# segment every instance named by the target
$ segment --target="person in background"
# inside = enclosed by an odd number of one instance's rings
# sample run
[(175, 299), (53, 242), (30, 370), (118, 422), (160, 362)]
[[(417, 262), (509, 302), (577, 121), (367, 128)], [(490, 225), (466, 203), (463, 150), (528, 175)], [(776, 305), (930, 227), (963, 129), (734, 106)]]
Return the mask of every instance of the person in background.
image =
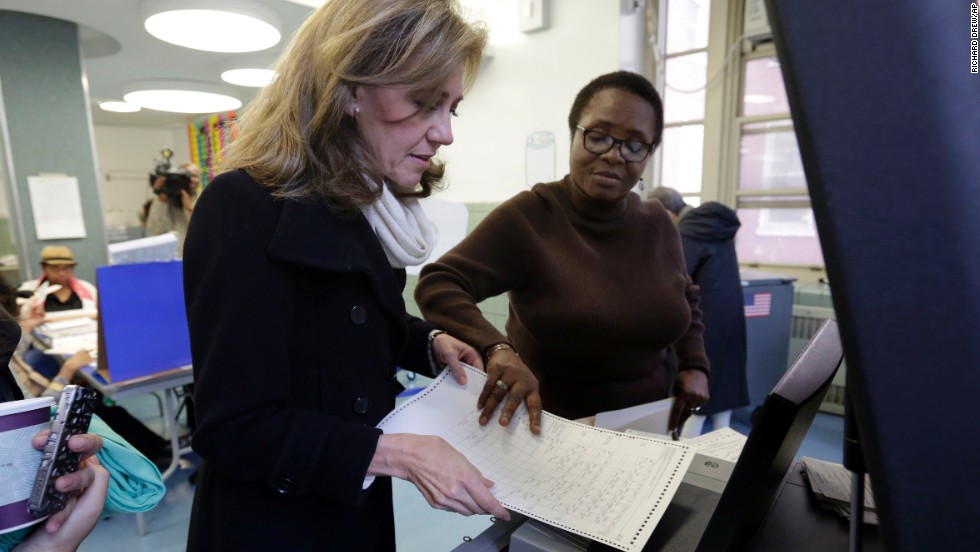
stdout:
[[(557, 182), (536, 185), (498, 206), (457, 246), (423, 269), (414, 295), (424, 317), (483, 351), (489, 380), (505, 380), (531, 369), (538, 379), (545, 411), (573, 419), (662, 399), (670, 393), (672, 375), (665, 365), (666, 350), (673, 345), (680, 355), (680, 368), (673, 387), (674, 400), (669, 429), (674, 429), (707, 400), (709, 364), (704, 352), (698, 294), (685, 269), (678, 233), (662, 205), (644, 202), (630, 190), (636, 185), (663, 132), (663, 108), (658, 93), (643, 76), (619, 70), (594, 79), (577, 94), (567, 120), (571, 136), (570, 173)], [(481, 315), (478, 302), (507, 292), (510, 304), (505, 336)]]
[(178, 256), (182, 251), (189, 221), (197, 199), (201, 171), (199, 167), (192, 163), (183, 163), (179, 168), (190, 174), (190, 178), (186, 186), (180, 190), (179, 203), (171, 198), (162, 188), (166, 180), (165, 176), (160, 176), (155, 179), (152, 186), (157, 196), (156, 200), (151, 199), (146, 210), (146, 219), (145, 224), (147, 237), (164, 234), (171, 231), (176, 233), (178, 241)]
[[(97, 435), (87, 433), (73, 436), (69, 441), (69, 449), (82, 454), (78, 471), (59, 477), (55, 484), (57, 491), (80, 494), (70, 497), (66, 508), (54, 514), (36, 528), (22, 541), (12, 549), (16, 552), (40, 552), (73, 551), (92, 530), (98, 522), (108, 492), (109, 474), (94, 455), (102, 448), (102, 439)], [(7, 366), (21, 337), (20, 326), (4, 306), (0, 303), (0, 366)], [(23, 395), (12, 374), (6, 369), (0, 368), (0, 403), (24, 399)], [(32, 444), (38, 450), (43, 449), (47, 438), (47, 429), (34, 437)], [(0, 538), (0, 543), (6, 548), (8, 534)]]
[(712, 368), (709, 384), (710, 399), (699, 413), (686, 423), (681, 436), (690, 437), (699, 435), (706, 417), (711, 416), (713, 429), (729, 427), (732, 410), (749, 404), (746, 370), (747, 351), (743, 293), (734, 239), (741, 224), (733, 210), (717, 202), (707, 202), (695, 208), (686, 203), (680, 193), (671, 188), (659, 187), (652, 191), (651, 198), (663, 204), (677, 225), (681, 236), (687, 270), (694, 282), (701, 289), (701, 308), (703, 313), (705, 349)]
[(75, 277), (74, 270), (77, 264), (70, 249), (65, 246), (52, 245), (43, 247), (40, 254), (40, 266), (43, 274), (38, 280), (26, 282), (20, 286), (19, 291), (32, 293), (34, 297), (25, 303), (25, 307), (37, 313), (56, 312), (77, 309), (95, 309), (97, 305), (97, 291), (93, 284)]
[(43, 247), (40, 253), (40, 263), (42, 274), (39, 279), (23, 283), (17, 291), (21, 297), (30, 296), (20, 304), (19, 317), (24, 337), (17, 354), (37, 372), (46, 378), (54, 378), (59, 371), (60, 360), (37, 349), (29, 347), (29, 335), (36, 326), (43, 322), (46, 314), (81, 309), (93, 311), (97, 309), (98, 297), (96, 287), (89, 282), (75, 277), (74, 271), (77, 264), (70, 249), (65, 246), (52, 245)]
[[(225, 152), (219, 175), (201, 192), (184, 247), (184, 289), (194, 371), (196, 429), (191, 444), (204, 461), (198, 475), (188, 538), (188, 551), (285, 549), (383, 551), (396, 549), (390, 476), (411, 481), (433, 507), (465, 514), (510, 515), (490, 493), (492, 484), (463, 455), (437, 436), (383, 433), (375, 427), (392, 409), (401, 387), (395, 377), (397, 367), (434, 376), (446, 364), (459, 383), (466, 380), (460, 361), (482, 367), (478, 351), (430, 324), (407, 314), (402, 294), (408, 265), (423, 263), (434, 245), (433, 232), (417, 199), (441, 183), (445, 166), (434, 156), (453, 141), (451, 121), (481, 62), (487, 32), (466, 22), (457, 0), (331, 0), (316, 10), (295, 34), (276, 66), (278, 76), (243, 110), (236, 139)], [(518, 400), (503, 405), (500, 423), (505, 424), (524, 397), (532, 414), (532, 430), (539, 424), (535, 379), (508, 381)], [(505, 395), (498, 391), (478, 402), (484, 418), (493, 413)]]
[[(95, 362), (89, 351), (83, 349), (64, 359), (30, 348), (30, 333), (44, 318), (31, 310), (17, 320), (19, 341), (10, 355), (6, 365), (22, 392), (29, 397), (49, 396), (57, 399), (66, 384), (88, 385), (75, 375), (80, 369)], [(120, 405), (99, 403), (94, 412), (137, 450), (160, 467), (168, 465), (172, 457), (169, 441), (158, 435)], [(0, 305), (10, 312), (17, 312), (16, 299), (17, 292), (0, 275)]]

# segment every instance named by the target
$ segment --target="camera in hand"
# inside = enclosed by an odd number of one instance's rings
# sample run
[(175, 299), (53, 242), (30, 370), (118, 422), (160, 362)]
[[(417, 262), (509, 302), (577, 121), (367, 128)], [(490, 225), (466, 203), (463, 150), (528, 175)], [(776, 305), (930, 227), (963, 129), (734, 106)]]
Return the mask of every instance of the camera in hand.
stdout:
[(158, 188), (153, 189), (155, 193), (162, 193), (166, 195), (169, 203), (177, 207), (182, 207), (181, 190), (186, 190), (190, 193), (190, 187), (192, 175), (190, 172), (184, 169), (172, 167), (171, 158), (173, 155), (173, 151), (167, 147), (160, 151), (163, 159), (157, 163), (155, 169), (149, 176), (149, 183), (152, 189), (157, 179), (161, 177), (165, 178), (164, 183)]

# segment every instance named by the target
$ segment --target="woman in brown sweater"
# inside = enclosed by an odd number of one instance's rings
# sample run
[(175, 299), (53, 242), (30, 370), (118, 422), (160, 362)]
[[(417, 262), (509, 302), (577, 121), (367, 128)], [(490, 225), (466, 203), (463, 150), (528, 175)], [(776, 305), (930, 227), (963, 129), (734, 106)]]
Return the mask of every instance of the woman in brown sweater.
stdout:
[[(570, 173), (558, 182), (539, 184), (501, 204), (459, 245), (423, 270), (414, 296), (427, 320), (484, 351), (488, 376), (487, 394), (494, 393), (497, 379), (507, 386), (521, 379), (529, 368), (538, 377), (544, 410), (572, 419), (667, 398), (672, 374), (664, 363), (668, 346), (677, 352), (679, 368), (674, 388), (675, 402), (670, 424), (672, 429), (707, 400), (709, 366), (704, 350), (698, 292), (686, 272), (679, 234), (660, 202), (645, 202), (631, 192), (662, 135), (664, 109), (652, 84), (640, 75), (622, 71), (599, 76), (578, 93), (567, 121), (571, 132)], [(477, 305), (483, 299), (508, 292), (510, 307), (505, 336), (483, 317)], [(530, 406), (536, 397), (525, 398)]]

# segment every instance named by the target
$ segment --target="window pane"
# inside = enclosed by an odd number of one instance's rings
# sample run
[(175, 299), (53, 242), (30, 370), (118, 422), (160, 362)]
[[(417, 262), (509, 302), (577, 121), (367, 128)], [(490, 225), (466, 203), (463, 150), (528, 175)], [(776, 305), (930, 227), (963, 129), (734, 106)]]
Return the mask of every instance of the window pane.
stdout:
[(710, 0), (668, 0), (667, 7), (666, 50), (667, 54), (706, 47), (708, 39)]
[(665, 70), (666, 89), (664, 98), (665, 122), (679, 122), (703, 119), (704, 115), (707, 53), (702, 52), (694, 54), (667, 59)]
[(665, 128), (663, 135), (661, 185), (673, 188), (682, 193), (700, 193), (702, 169), (703, 125), (687, 125), (685, 126)]
[(747, 133), (751, 131), (776, 130), (785, 131), (792, 131), (794, 127), (790, 119), (779, 119), (781, 120), (763, 121), (743, 124), (741, 128), (743, 133)]
[(789, 113), (789, 107), (778, 60), (774, 57), (767, 57), (750, 60), (746, 62), (742, 101), (742, 115), (745, 116)]
[(738, 208), (737, 213), (741, 226), (736, 236), (736, 248), (739, 261), (743, 263), (766, 263), (817, 266), (824, 266), (812, 209), (794, 209), (772, 208), (758, 209)]
[(795, 135), (793, 131), (779, 131), (754, 134), (744, 134), (741, 139), (738, 190), (769, 190), (806, 188), (806, 183)]

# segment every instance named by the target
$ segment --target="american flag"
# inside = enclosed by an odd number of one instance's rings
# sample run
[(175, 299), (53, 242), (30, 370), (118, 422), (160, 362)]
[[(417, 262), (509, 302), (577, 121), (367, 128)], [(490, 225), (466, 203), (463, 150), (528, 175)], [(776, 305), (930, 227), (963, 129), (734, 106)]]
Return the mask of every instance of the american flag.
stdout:
[(744, 293), (744, 317), (749, 318), (766, 317), (770, 316), (772, 300), (772, 293), (765, 292), (763, 293)]

